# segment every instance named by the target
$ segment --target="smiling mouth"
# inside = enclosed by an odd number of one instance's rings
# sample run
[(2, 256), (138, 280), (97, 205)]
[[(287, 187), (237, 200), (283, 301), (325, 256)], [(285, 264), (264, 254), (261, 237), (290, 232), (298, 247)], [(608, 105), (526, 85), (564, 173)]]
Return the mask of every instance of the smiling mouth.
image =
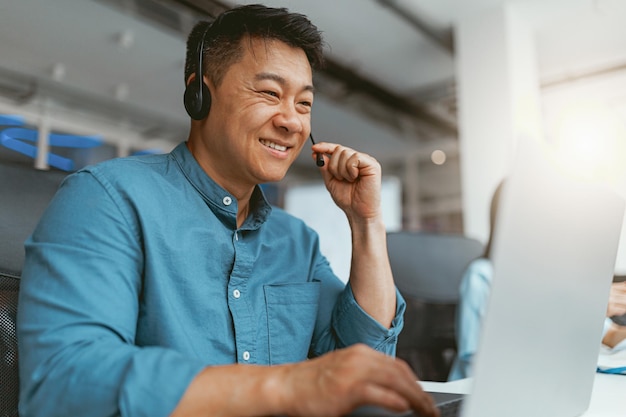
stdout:
[(281, 145), (275, 143), (264, 139), (260, 139), (260, 141), (263, 145), (276, 150), (284, 152), (285, 151), (289, 148), (288, 147)]

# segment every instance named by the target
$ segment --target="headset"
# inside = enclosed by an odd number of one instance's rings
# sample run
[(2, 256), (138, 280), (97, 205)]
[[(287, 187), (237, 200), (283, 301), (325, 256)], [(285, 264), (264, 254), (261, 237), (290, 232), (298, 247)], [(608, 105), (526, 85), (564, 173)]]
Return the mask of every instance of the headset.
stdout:
[[(318, 167), (322, 167), (325, 165), (325, 161), (323, 156), (321, 153), (317, 153), (315, 154), (316, 158), (316, 164)], [(311, 131), (309, 137), (313, 145), (317, 144), (316, 143), (313, 137), (312, 133)]]
[(204, 45), (207, 33), (218, 22), (216, 21), (207, 26), (198, 45), (197, 55), (198, 59), (195, 72), (195, 78), (187, 86), (184, 95), (184, 105), (187, 112), (192, 119), (197, 120), (201, 120), (207, 117), (211, 106), (211, 95), (209, 90), (203, 79), (203, 65)]
[[(219, 24), (224, 16), (228, 14), (228, 11), (219, 17), (205, 29), (198, 44), (197, 59), (198, 59), (195, 72), (195, 78), (186, 87), (184, 95), (184, 105), (187, 112), (192, 119), (197, 120), (201, 120), (207, 117), (210, 109), (212, 100), (210, 92), (203, 80), (203, 72), (204, 46), (208, 32)], [(320, 167), (324, 166), (325, 162), (322, 154), (316, 153), (316, 165)], [(310, 138), (313, 145), (316, 143), (311, 133)]]

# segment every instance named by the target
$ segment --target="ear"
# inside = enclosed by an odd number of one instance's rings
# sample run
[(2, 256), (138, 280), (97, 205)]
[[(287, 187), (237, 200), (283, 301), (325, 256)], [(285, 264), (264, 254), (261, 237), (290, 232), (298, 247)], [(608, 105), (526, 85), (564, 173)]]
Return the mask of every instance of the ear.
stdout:
[(189, 85), (195, 78), (195, 72), (194, 72), (187, 78), (186, 82), (186, 86), (190, 86)]
[[(206, 85), (209, 90), (213, 90), (213, 85), (210, 80), (206, 75), (203, 75), (203, 81), (204, 85)], [(196, 73), (195, 72), (191, 74), (190, 75), (186, 81), (186, 86), (188, 86), (194, 81), (196, 77)]]

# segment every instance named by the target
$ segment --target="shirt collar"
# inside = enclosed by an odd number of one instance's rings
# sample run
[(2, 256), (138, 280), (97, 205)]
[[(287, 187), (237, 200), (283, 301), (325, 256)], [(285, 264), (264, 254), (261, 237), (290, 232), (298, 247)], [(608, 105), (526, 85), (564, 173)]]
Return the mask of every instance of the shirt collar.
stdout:
[[(190, 183), (201, 195), (215, 215), (224, 221), (230, 224), (231, 227), (236, 228), (236, 217), (238, 208), (237, 199), (214, 181), (201, 167), (186, 145), (185, 141), (173, 149), (170, 154), (177, 163), (184, 175)], [(259, 228), (267, 219), (271, 211), (271, 206), (267, 201), (260, 187), (256, 185), (250, 200), (250, 213), (241, 228), (251, 230)]]

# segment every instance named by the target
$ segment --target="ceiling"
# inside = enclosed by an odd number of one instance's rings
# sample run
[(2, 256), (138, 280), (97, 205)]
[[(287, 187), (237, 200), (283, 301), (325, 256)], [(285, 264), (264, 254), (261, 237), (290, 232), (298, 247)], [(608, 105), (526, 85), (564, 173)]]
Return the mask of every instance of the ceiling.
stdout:
[[(207, 0), (0, 0), (0, 113), (11, 110), (26, 115), (34, 124), (43, 110), (54, 116), (55, 128), (102, 134), (108, 141), (140, 148), (169, 148), (185, 138), (189, 122), (182, 105), (184, 44), (186, 35), (197, 19), (209, 19), (213, 13), (232, 6), (235, 2)], [(369, 152), (391, 167), (416, 153), (426, 159), (432, 150), (441, 148), (449, 152), (449, 167), (434, 174), (432, 165), (419, 167), (432, 182), (426, 184), (424, 193), (460, 193), (458, 177), (456, 102), (455, 85), (454, 25), (463, 18), (502, 4), (505, 0), (266, 0), (265, 5), (284, 6), (307, 15), (323, 31), (327, 44), (328, 69), (315, 76), (317, 91), (312, 123), (317, 139), (331, 139)], [(626, 0), (519, 0), (513, 1), (528, 18), (535, 32), (540, 77), (544, 94), (592, 80), (604, 80), (584, 91), (608, 101), (626, 118)], [(296, 163), (303, 167), (309, 163), (308, 156)]]

